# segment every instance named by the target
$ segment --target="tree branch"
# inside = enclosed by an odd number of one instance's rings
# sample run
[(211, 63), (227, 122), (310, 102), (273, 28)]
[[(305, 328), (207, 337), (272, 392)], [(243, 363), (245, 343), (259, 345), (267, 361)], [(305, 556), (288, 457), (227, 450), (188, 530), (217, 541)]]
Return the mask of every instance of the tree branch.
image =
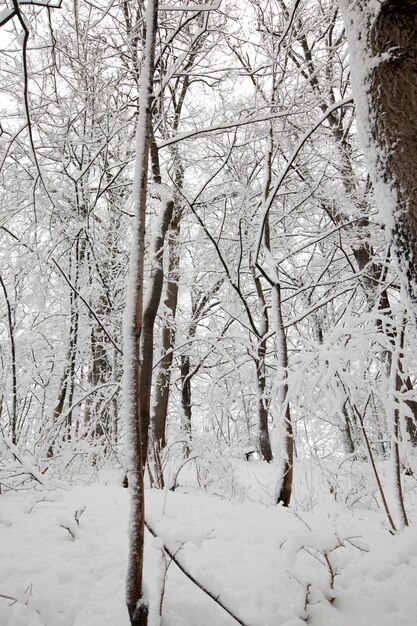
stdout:
[[(170, 558), (190, 581), (194, 583), (198, 587), (215, 602), (226, 612), (238, 623), (242, 626), (248, 626), (245, 622), (235, 615), (220, 599), (220, 597), (215, 595), (209, 590), (192, 575), (185, 568), (179, 561), (175, 553), (173, 553), (163, 542), (163, 548), (166, 553)], [(145, 521), (145, 525), (147, 529), (154, 538), (158, 537), (157, 533), (153, 529), (147, 521)]]

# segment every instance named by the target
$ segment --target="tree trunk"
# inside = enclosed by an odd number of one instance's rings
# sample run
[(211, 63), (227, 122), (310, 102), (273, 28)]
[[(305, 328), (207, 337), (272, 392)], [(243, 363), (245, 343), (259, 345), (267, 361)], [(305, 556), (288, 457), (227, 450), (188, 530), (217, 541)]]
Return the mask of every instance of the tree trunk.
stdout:
[(282, 477), (280, 486), (277, 496), (277, 503), (282, 503), (285, 508), (289, 506), (292, 493), (294, 449), (293, 431), (289, 399), (288, 378), (288, 359), (287, 340), (283, 323), (280, 284), (276, 284), (273, 289), (274, 305), (274, 311), (276, 319), (276, 341), (277, 345), (278, 365), (277, 370), (280, 380), (278, 380), (279, 390), (278, 396), (279, 408), (284, 414), (282, 418), (284, 422), (284, 435), (281, 444), (282, 454), (280, 460), (283, 465)]
[(12, 405), (10, 419), (9, 423), (10, 425), (11, 440), (13, 445), (16, 445), (17, 441), (17, 375), (16, 352), (14, 332), (13, 313), (12, 307), (10, 303), (6, 286), (1, 276), (0, 277), (0, 281), (5, 297), (7, 307), (8, 325), (11, 348), (12, 372)]
[(407, 282), (408, 291), (417, 313), (417, 146), (416, 138), (417, 124), (417, 0), (386, 0), (371, 27), (369, 41), (372, 56), (378, 60), (370, 74), (370, 109), (373, 114), (370, 120), (373, 139), (380, 146), (380, 154), (378, 160), (379, 174), (392, 190), (395, 203), (392, 208), (393, 228), (392, 232), (394, 247), (400, 266)]
[(124, 351), (124, 383), (123, 388), (129, 446), (127, 452), (128, 469), (131, 492), (131, 515), (129, 531), (129, 551), (126, 594), (126, 602), (131, 626), (148, 626), (148, 606), (143, 594), (144, 524), (144, 486), (143, 473), (146, 451), (148, 419), (146, 412), (147, 401), (143, 384), (150, 375), (142, 370), (145, 363), (152, 371), (152, 364), (146, 364), (146, 342), (143, 337), (145, 229), (149, 156), (153, 94), (153, 80), (158, 8), (158, 0), (148, 0), (145, 17), (146, 33), (144, 57), (140, 80), (139, 101), (139, 114), (137, 126), (135, 176), (133, 189), (135, 208), (135, 218), (129, 276), (124, 333), (125, 340)]
[(141, 349), (142, 359), (140, 377), (141, 375), (141, 390), (140, 399), (143, 430), (142, 435), (142, 458), (144, 467), (147, 459), (150, 419), (150, 408), (153, 364), (154, 342), (154, 328), (163, 288), (163, 254), (164, 238), (173, 214), (174, 203), (173, 199), (166, 202), (161, 209), (163, 213), (159, 232), (155, 236), (153, 249), (152, 268), (152, 277), (148, 277), (148, 287), (146, 291), (146, 300), (144, 304), (141, 341)]
[(178, 297), (178, 278), (177, 273), (179, 261), (176, 240), (179, 235), (181, 212), (177, 210), (174, 216), (173, 221), (170, 227), (169, 246), (168, 277), (166, 296), (164, 303), (170, 318), (163, 322), (162, 335), (162, 340), (161, 351), (162, 355), (157, 374), (155, 384), (155, 399), (152, 422), (153, 430), (153, 440), (159, 451), (166, 446), (166, 427), (172, 365), (174, 352), (173, 351), (175, 336), (174, 323)]
[[(349, 0), (339, 0), (347, 30), (351, 63), (352, 81), (358, 113), (358, 130), (369, 172), (374, 186), (381, 219), (393, 244), (394, 253), (412, 305), (412, 313), (416, 321), (417, 311), (417, 143), (415, 139), (417, 131), (417, 0), (385, 0), (378, 9), (372, 8), (370, 2), (353, 3)], [(405, 421), (412, 445), (417, 445), (417, 403), (407, 400), (407, 405), (413, 415)], [(382, 293), (379, 308), (389, 307), (389, 300), (382, 301)], [(412, 389), (411, 380), (406, 376), (406, 388)]]
[(269, 463), (273, 460), (272, 448), (270, 440), (268, 422), (269, 412), (267, 407), (265, 394), (266, 390), (265, 357), (265, 343), (262, 338), (259, 342), (257, 358), (255, 362), (256, 367), (257, 385), (257, 401), (258, 423), (258, 442), (260, 454), (263, 459)]
[(191, 388), (190, 365), (190, 360), (189, 355), (181, 355), (181, 403), (183, 412), (181, 428), (185, 441), (183, 448), (185, 458), (188, 458), (190, 454), (191, 428), (192, 411), (191, 408)]
[(257, 425), (258, 447), (261, 458), (269, 463), (273, 460), (273, 456), (268, 423), (269, 413), (266, 396), (266, 366), (265, 362), (266, 354), (266, 339), (269, 329), (269, 321), (267, 311), (267, 305), (260, 278), (256, 275), (254, 266), (251, 269), (256, 289), (260, 318), (260, 330), (257, 339), (258, 343), (255, 361), (256, 371), (257, 395)]
[(417, 313), (417, 143), (415, 139), (417, 131), (417, 31), (416, 27), (417, 11), (417, 0), (386, 0), (378, 5), (369, 1), (359, 3), (348, 0), (339, 0), (347, 30), (351, 60), (352, 81), (358, 112), (358, 128), (368, 167), (374, 186), (381, 219), (385, 223), (412, 306), (414, 317)]
[[(387, 288), (381, 288), (386, 272), (384, 264), (375, 258), (373, 249), (368, 240), (367, 230), (369, 226), (369, 219), (363, 216), (354, 227), (359, 231), (364, 233), (352, 247), (352, 251), (357, 264), (363, 275), (361, 280), (367, 300), (369, 310), (377, 309), (376, 326), (381, 333), (386, 333), (385, 326), (382, 316), (386, 315), (389, 319), (393, 319)], [(342, 165), (340, 171), (343, 186), (349, 199), (353, 201), (362, 215), (366, 215), (368, 209), (363, 199), (358, 197), (355, 180), (355, 175), (351, 159), (352, 152), (348, 137), (343, 126), (344, 111), (339, 114), (333, 113), (326, 117), (340, 155)], [(306, 62), (304, 68), (294, 59), (302, 74), (309, 80), (313, 90), (323, 101), (319, 108), (324, 112), (328, 105), (334, 102), (334, 96), (332, 90), (328, 93), (322, 86), (318, 77), (318, 69), (313, 60), (312, 50), (301, 27), (299, 26), (301, 44)], [(411, 400), (406, 400), (407, 405), (412, 414), (406, 421), (407, 430), (412, 444), (417, 446), (417, 403)], [(342, 212), (338, 209), (336, 204), (326, 204), (322, 202), (323, 209), (335, 224), (341, 224), (345, 221)], [(344, 431), (345, 439), (349, 450), (349, 427), (348, 422)], [(406, 383), (409, 390), (414, 389), (409, 376)], [(395, 332), (389, 336), (391, 343), (395, 342)], [(366, 20), (362, 15), (361, 20), (362, 27)], [(358, 12), (362, 13), (362, 8), (358, 7)], [(342, 3), (346, 8), (347, 2)], [(359, 63), (364, 63), (362, 58)]]

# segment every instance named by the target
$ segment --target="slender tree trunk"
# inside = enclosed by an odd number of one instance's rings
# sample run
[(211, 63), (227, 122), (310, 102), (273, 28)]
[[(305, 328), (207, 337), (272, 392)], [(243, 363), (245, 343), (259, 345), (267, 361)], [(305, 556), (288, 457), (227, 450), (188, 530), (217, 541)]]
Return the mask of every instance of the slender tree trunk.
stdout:
[(146, 291), (146, 300), (144, 304), (141, 340), (141, 352), (143, 356), (140, 373), (141, 379), (141, 389), (140, 400), (143, 429), (142, 434), (142, 457), (144, 466), (147, 458), (150, 420), (150, 410), (154, 346), (154, 328), (163, 288), (163, 254), (164, 238), (171, 220), (174, 207), (174, 200), (168, 200), (161, 209), (163, 213), (160, 230), (155, 237), (152, 264), (152, 277), (148, 279), (148, 287)]
[[(69, 340), (64, 373), (60, 384), (57, 403), (54, 408), (53, 415), (53, 425), (59, 424), (59, 428), (55, 433), (52, 440), (49, 445), (47, 455), (49, 458), (54, 456), (54, 444), (59, 439), (61, 428), (64, 429), (63, 439), (70, 441), (72, 433), (72, 411), (68, 412), (64, 424), (60, 419), (65, 407), (70, 408), (73, 402), (75, 381), (77, 342), (79, 315), (77, 297), (71, 288), (69, 296), (70, 310), (69, 315), (70, 319)], [(78, 286), (79, 267), (78, 264), (78, 253), (76, 253), (76, 270), (74, 284)], [(71, 269), (71, 258), (70, 260), (70, 271)]]
[(183, 413), (182, 418), (181, 429), (186, 442), (183, 447), (185, 457), (188, 458), (190, 454), (191, 428), (192, 420), (191, 397), (190, 359), (188, 355), (181, 355), (181, 380), (182, 384), (181, 391), (181, 402)]
[[(181, 402), (182, 410), (181, 429), (186, 443), (183, 446), (183, 451), (185, 458), (189, 457), (191, 450), (190, 446), (192, 434), (192, 393), (191, 382), (192, 376), (196, 373), (191, 371), (191, 362), (190, 355), (187, 353), (181, 355), (180, 360), (181, 390)], [(188, 332), (188, 339), (193, 339), (197, 333), (198, 313), (193, 302), (192, 319)]]
[[(78, 296), (72, 289), (70, 292), (70, 312), (71, 318), (70, 333), (69, 356), (69, 360), (67, 368), (67, 390), (69, 411), (67, 416), (65, 428), (65, 434), (68, 441), (71, 440), (73, 433), (73, 414), (71, 408), (74, 401), (76, 364), (77, 356), (77, 351), (79, 324), (79, 317)], [(74, 283), (77, 290), (79, 286), (80, 269), (84, 260), (85, 250), (85, 240), (80, 238), (80, 233), (77, 237), (75, 249), (75, 270)]]
[(342, 435), (345, 451), (348, 455), (352, 455), (355, 451), (355, 443), (352, 435), (352, 431), (351, 418), (347, 409), (347, 401), (345, 401), (342, 408), (342, 413), (344, 420)]
[(265, 340), (261, 339), (259, 342), (257, 358), (255, 359), (257, 382), (257, 405), (258, 427), (258, 438), (260, 454), (263, 459), (269, 463), (273, 460), (272, 449), (270, 439), (268, 422), (269, 412), (266, 402), (266, 385), (265, 362)]
[(278, 358), (278, 395), (279, 409), (284, 413), (283, 417), (284, 425), (284, 445), (281, 445), (281, 459), (276, 459), (282, 462), (283, 467), (281, 484), (277, 496), (277, 503), (282, 502), (283, 506), (288, 507), (290, 503), (292, 492), (294, 453), (294, 446), (292, 422), (289, 399), (288, 378), (288, 359), (287, 340), (283, 322), (280, 285), (276, 284), (273, 289), (274, 305), (274, 311), (276, 318), (276, 338)]
[(252, 273), (256, 289), (260, 316), (260, 330), (257, 339), (258, 343), (255, 361), (256, 371), (257, 397), (257, 420), (258, 450), (262, 458), (269, 463), (273, 460), (273, 456), (268, 423), (269, 413), (266, 396), (266, 366), (265, 362), (266, 354), (266, 339), (269, 329), (269, 321), (267, 311), (267, 305), (260, 278), (256, 274), (255, 268), (252, 266)]
[(391, 433), (391, 457), (393, 465), (393, 494), (396, 500), (397, 507), (400, 517), (402, 527), (408, 526), (408, 520), (404, 504), (401, 476), (400, 443), (400, 418), (397, 397), (396, 399), (397, 392), (401, 392), (403, 385), (398, 373), (404, 342), (404, 318), (397, 331), (395, 344), (392, 351), (387, 353), (387, 372), (388, 384), (390, 392), (387, 410), (388, 416), (392, 424)]
[(178, 275), (177, 275), (179, 260), (178, 255), (177, 242), (180, 226), (181, 212), (176, 210), (170, 229), (169, 242), (168, 281), (166, 295), (164, 302), (169, 318), (163, 323), (161, 349), (162, 355), (157, 374), (155, 384), (155, 398), (152, 423), (153, 427), (153, 438), (158, 450), (162, 450), (166, 445), (166, 427), (171, 375), (174, 351), (175, 332), (174, 327), (176, 310), (178, 298)]
[(5, 284), (1, 276), (0, 277), (0, 281), (6, 302), (11, 351), (12, 365), (12, 403), (10, 419), (10, 426), (11, 440), (14, 446), (17, 442), (17, 376), (16, 357), (16, 353), (13, 318), (12, 309)]
[(148, 626), (148, 605), (143, 593), (144, 524), (144, 486), (143, 473), (146, 456), (142, 456), (147, 440), (147, 427), (146, 403), (143, 398), (144, 391), (143, 384), (149, 376), (143, 374), (143, 366), (146, 362), (143, 350), (146, 345), (143, 336), (145, 232), (149, 153), (151, 135), (151, 127), (154, 65), (157, 24), (158, 0), (148, 0), (145, 16), (146, 33), (144, 59), (141, 74), (139, 96), (139, 114), (137, 128), (135, 175), (133, 191), (135, 206), (135, 222), (132, 246), (124, 332), (125, 339), (124, 356), (125, 363), (124, 376), (124, 397), (129, 443), (127, 459), (131, 494), (131, 508), (129, 552), (126, 593), (126, 600), (131, 626)]

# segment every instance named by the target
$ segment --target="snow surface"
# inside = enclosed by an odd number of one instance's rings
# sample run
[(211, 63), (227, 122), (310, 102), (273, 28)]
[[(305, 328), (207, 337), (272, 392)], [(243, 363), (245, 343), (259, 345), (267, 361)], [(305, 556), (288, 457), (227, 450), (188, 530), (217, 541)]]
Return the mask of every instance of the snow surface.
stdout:
[[(268, 504), (268, 495), (274, 482), (273, 468), (262, 462), (235, 461), (235, 479), (249, 487), (239, 501), (230, 501), (193, 486), (190, 467), (180, 492), (147, 490), (147, 520), (160, 537), (155, 539), (147, 532), (145, 579), (152, 607), (149, 626), (158, 625), (159, 587), (165, 564), (169, 564), (163, 602), (162, 625), (173, 626), (230, 626), (237, 623), (185, 577), (174, 564), (164, 560), (160, 547), (164, 543), (200, 582), (223, 601), (247, 626), (302, 626), (307, 618), (309, 624), (321, 626), (414, 626), (417, 622), (417, 537), (413, 526), (396, 535), (390, 534), (383, 512), (337, 502), (330, 492), (323, 489), (323, 476), (306, 463), (299, 465), (294, 507), (289, 510)], [(116, 473), (100, 472), (96, 484), (74, 486), (68, 491), (62, 489), (10, 492), (0, 496), (0, 626), (128, 626), (129, 622), (124, 602), (124, 587), (127, 564), (127, 529), (129, 514), (129, 491), (120, 487)], [(411, 520), (416, 511), (408, 510)]]

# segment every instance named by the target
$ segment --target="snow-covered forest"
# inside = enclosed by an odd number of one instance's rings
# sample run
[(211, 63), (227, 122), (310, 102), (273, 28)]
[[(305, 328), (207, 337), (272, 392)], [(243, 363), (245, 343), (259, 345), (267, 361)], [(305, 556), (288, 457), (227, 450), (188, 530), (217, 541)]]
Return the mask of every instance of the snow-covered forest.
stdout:
[(417, 279), (417, 0), (138, 0), (0, 0), (0, 626), (363, 626), (414, 626), (417, 622)]

